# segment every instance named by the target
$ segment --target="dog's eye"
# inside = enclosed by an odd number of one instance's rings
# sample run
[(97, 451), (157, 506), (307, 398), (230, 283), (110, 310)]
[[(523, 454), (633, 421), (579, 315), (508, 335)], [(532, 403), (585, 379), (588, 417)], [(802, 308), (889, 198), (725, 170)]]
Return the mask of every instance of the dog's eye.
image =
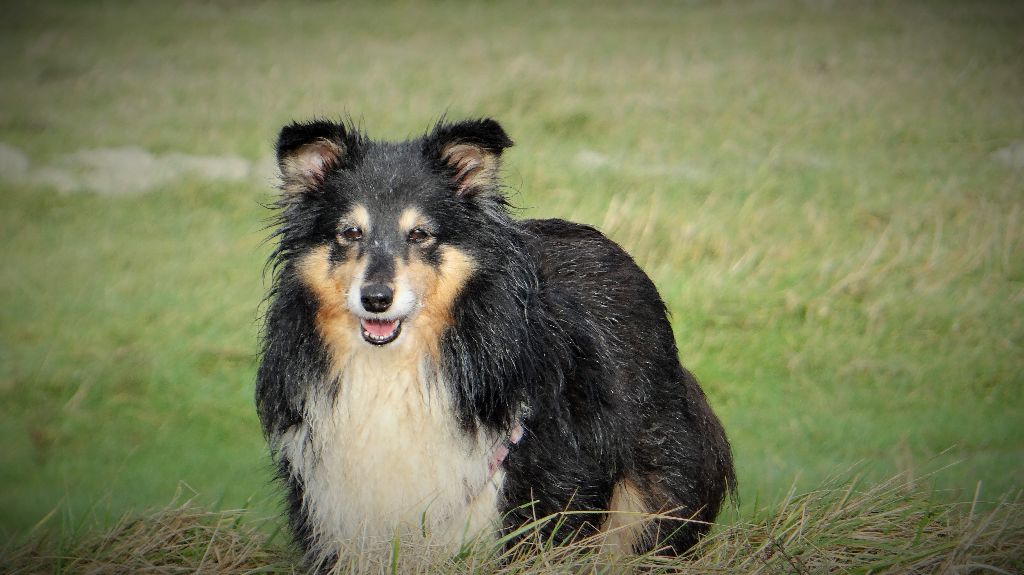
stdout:
[(408, 237), (408, 241), (411, 243), (421, 243), (426, 241), (431, 237), (430, 233), (426, 231), (421, 228), (414, 228), (409, 232)]
[(340, 232), (339, 237), (340, 238), (350, 242), (357, 241), (363, 238), (363, 234), (362, 230), (358, 227), (349, 227)]

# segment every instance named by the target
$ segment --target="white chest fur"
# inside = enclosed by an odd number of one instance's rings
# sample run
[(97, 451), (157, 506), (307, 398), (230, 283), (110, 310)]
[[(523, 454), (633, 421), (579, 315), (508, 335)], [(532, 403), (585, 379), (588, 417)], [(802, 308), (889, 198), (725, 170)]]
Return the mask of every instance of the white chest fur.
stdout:
[(343, 369), (336, 397), (314, 396), (306, 400), (304, 422), (288, 430), (280, 439), (279, 448), (304, 486), (304, 507), (320, 547), (354, 546), (360, 548), (389, 543), (397, 533), (402, 539), (429, 537), (430, 543), (452, 547), (498, 524), (497, 495), (504, 473), (491, 474), (487, 467), (498, 438), (467, 435), (459, 429), (449, 392), (425, 360), (410, 360), (385, 349), (369, 349), (352, 355)]

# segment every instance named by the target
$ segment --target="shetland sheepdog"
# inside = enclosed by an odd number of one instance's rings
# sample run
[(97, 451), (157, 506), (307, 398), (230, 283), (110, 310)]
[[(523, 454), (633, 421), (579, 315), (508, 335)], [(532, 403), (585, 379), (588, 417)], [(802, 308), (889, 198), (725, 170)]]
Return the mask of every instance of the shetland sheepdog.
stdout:
[(591, 227), (556, 219), (523, 221), (512, 218), (499, 175), (500, 157), (513, 142), (494, 119), (441, 121), (421, 137), (397, 143), (370, 140), (350, 124), (318, 120), (284, 126), (275, 145), (282, 183), (274, 220), (273, 282), (267, 299), (255, 401), (276, 469), (285, 489), (291, 529), (313, 570), (329, 570), (349, 550), (367, 549), (395, 538), (424, 539), (455, 551), (471, 537), (499, 537), (536, 518), (563, 513), (540, 528), (557, 542), (607, 533), (608, 544), (626, 552), (684, 553), (706, 532), (735, 481), (730, 445), (695, 378), (681, 365), (664, 304), (651, 280), (622, 248)]

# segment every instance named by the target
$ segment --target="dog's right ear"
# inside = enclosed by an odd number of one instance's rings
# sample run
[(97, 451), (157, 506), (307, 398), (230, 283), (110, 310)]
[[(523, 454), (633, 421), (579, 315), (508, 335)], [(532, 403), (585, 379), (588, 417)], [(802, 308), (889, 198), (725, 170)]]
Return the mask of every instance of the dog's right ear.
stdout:
[(282, 128), (277, 140), (276, 148), (278, 165), (282, 176), (283, 188), (286, 193), (299, 193), (315, 189), (322, 182), (329, 171), (340, 165), (347, 155), (352, 152), (351, 147), (352, 139), (343, 124), (330, 122), (325, 120), (315, 120), (307, 123), (294, 122)]

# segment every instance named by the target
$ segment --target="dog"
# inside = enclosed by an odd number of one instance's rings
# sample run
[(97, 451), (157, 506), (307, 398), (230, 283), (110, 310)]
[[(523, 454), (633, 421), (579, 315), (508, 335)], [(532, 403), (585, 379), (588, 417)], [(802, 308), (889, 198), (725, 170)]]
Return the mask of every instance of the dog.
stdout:
[(479, 118), (453, 122), (442, 119), (421, 137), (401, 142), (374, 142), (349, 123), (318, 120), (291, 123), (281, 129), (276, 146), (281, 182), (273, 226), (272, 285), (266, 300), (255, 404), (286, 496), (291, 531), (313, 569), (330, 569), (347, 549), (361, 550), (399, 538), (424, 538), (455, 551), (474, 535), (501, 536), (536, 518), (574, 510), (538, 528), (558, 542), (607, 533), (608, 544), (626, 552), (684, 553), (705, 533), (736, 482), (729, 441), (693, 375), (681, 366), (666, 308), (652, 282), (625, 251), (592, 227), (556, 219), (519, 221), (511, 217), (499, 172), (501, 155), (513, 142), (496, 120)]

